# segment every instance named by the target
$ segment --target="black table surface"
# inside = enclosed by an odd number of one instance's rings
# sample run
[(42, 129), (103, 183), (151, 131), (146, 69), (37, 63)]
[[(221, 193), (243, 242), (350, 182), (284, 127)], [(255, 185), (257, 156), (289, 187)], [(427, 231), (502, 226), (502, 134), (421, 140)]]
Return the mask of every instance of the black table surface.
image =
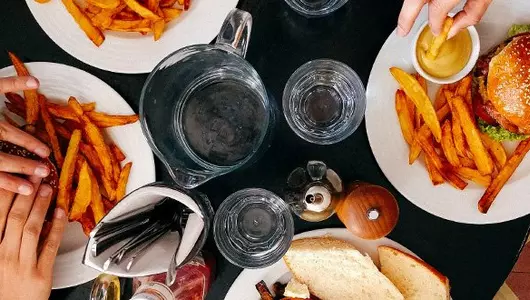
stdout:
[[(465, 225), (441, 219), (422, 210), (405, 199), (387, 180), (376, 163), (368, 143), (364, 122), (353, 135), (341, 143), (323, 147), (304, 142), (291, 131), (284, 119), (280, 118), (272, 145), (263, 158), (254, 165), (210, 181), (198, 189), (208, 195), (215, 209), (231, 192), (248, 187), (262, 187), (280, 193), (289, 171), (311, 159), (323, 160), (340, 174), (345, 182), (360, 180), (381, 185), (387, 188), (397, 197), (401, 212), (398, 225), (389, 237), (407, 247), (450, 278), (453, 299), (492, 299), (514, 265), (529, 229), (530, 216), (499, 224), (489, 225)], [(342, 8), (330, 16), (319, 19), (307, 19), (296, 14), (281, 0), (243, 0), (237, 6), (252, 13), (254, 20), (247, 58), (261, 76), (274, 101), (281, 105), (282, 91), (287, 80), (294, 70), (307, 61), (319, 58), (329, 58), (341, 61), (352, 67), (366, 84), (373, 63), (379, 50), (390, 33), (394, 30), (402, 0), (351, 0)], [(113, 88), (137, 111), (141, 88), (147, 75), (123, 75), (100, 70), (85, 64), (63, 51), (47, 36), (35, 21), (23, 0), (2, 0), (0, 4), (0, 48), (5, 51), (0, 56), (0, 68), (10, 65), (5, 50), (15, 51), (25, 62), (38, 61), (55, 62), (73, 66), (85, 70), (103, 80)], [(222, 299), (241, 270), (223, 259), (210, 238), (205, 248), (216, 256), (217, 264), (217, 276), (206, 299)], [(52, 292), (52, 299), (88, 299), (90, 283), (76, 287)], [(321, 228), (342, 226), (337, 217), (321, 223), (308, 223), (296, 219), (296, 233)], [(157, 180), (171, 181), (162, 166), (157, 160)]]

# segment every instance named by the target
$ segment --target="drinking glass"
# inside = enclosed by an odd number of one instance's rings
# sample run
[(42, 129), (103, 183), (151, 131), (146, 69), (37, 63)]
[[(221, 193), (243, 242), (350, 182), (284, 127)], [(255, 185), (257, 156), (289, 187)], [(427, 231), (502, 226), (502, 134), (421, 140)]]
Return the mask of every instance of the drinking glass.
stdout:
[(269, 191), (257, 188), (251, 188), (236, 192), (223, 201), (215, 215), (213, 228), (215, 241), (222, 255), (233, 264), (243, 268), (262, 268), (273, 264), (284, 256), (290, 246), (294, 233), (294, 222), (288, 206), (280, 197)]
[(142, 128), (153, 151), (164, 164), (174, 180), (183, 188), (193, 188), (212, 178), (232, 171), (258, 158), (269, 145), (270, 134), (274, 125), (274, 108), (267, 95), (266, 90), (257, 72), (244, 58), (249, 41), (252, 19), (251, 14), (235, 8), (227, 17), (214, 45), (194, 45), (183, 48), (171, 54), (159, 63), (149, 76), (143, 88), (140, 101), (140, 116)]
[(343, 140), (352, 134), (359, 126), (364, 116), (366, 105), (365, 89), (358, 75), (344, 63), (328, 59), (318, 59), (304, 64), (293, 73), (286, 84), (283, 95), (283, 111), (288, 124), (298, 136), (309, 142), (322, 145), (334, 144)]
[(335, 11), (343, 6), (349, 0), (285, 0), (288, 5), (294, 10), (298, 13), (304, 16), (309, 17), (318, 17), (325, 16)]

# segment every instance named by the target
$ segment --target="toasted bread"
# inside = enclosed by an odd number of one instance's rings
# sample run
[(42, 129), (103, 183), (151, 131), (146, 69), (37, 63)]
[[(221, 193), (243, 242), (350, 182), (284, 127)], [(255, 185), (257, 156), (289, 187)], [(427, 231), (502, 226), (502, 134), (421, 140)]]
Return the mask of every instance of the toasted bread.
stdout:
[(446, 300), (450, 299), (449, 279), (443, 275), (431, 266), (418, 258), (388, 246), (380, 246), (378, 249), (381, 266), (381, 272), (390, 279), (403, 295), (406, 300)]
[(284, 261), (295, 278), (302, 283), (306, 284), (312, 294), (323, 300), (370, 299), (404, 299), (399, 291), (388, 278), (383, 275), (374, 264), (370, 257), (362, 254), (352, 245), (344, 241), (329, 237), (319, 237), (295, 240), (284, 257)]

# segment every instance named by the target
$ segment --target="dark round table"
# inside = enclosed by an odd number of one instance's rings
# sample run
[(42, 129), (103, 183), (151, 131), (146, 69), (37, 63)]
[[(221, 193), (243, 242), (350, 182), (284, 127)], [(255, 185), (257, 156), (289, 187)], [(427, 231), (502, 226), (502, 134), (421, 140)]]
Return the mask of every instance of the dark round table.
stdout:
[[(208, 195), (215, 209), (231, 192), (248, 187), (262, 187), (280, 193), (290, 170), (312, 159), (323, 160), (340, 174), (346, 182), (360, 180), (381, 185), (387, 188), (397, 197), (401, 212), (398, 225), (389, 237), (407, 247), (450, 278), (453, 299), (492, 299), (512, 268), (517, 259), (530, 225), (530, 216), (499, 224), (478, 226), (459, 224), (436, 217), (415, 206), (398, 193), (387, 180), (376, 163), (368, 143), (364, 122), (354, 134), (343, 142), (330, 146), (316, 146), (303, 141), (292, 132), (282, 116), (279, 121), (274, 139), (270, 148), (262, 159), (254, 165), (213, 180), (198, 188)], [(284, 86), (291, 73), (302, 64), (312, 59), (329, 58), (341, 61), (352, 67), (366, 84), (373, 63), (381, 46), (395, 27), (402, 0), (351, 0), (342, 8), (330, 16), (319, 19), (307, 19), (296, 14), (281, 0), (242, 0), (237, 7), (249, 11), (253, 16), (253, 28), (247, 58), (261, 76), (274, 101), (280, 104)], [(35, 21), (23, 0), (2, 0), (0, 4), (0, 43), (3, 53), (0, 57), (0, 67), (11, 65), (5, 50), (13, 51), (25, 61), (44, 61), (61, 63), (82, 69), (100, 78), (116, 90), (137, 112), (141, 88), (148, 74), (124, 75), (100, 70), (85, 64), (63, 51), (46, 35)], [(206, 247), (217, 258), (217, 276), (206, 299), (222, 299), (241, 270), (227, 262), (219, 253), (211, 237)], [(81, 286), (52, 292), (51, 299), (88, 299), (90, 282)], [(307, 223), (296, 219), (296, 233), (314, 229), (342, 226), (337, 217), (321, 223)], [(157, 161), (157, 180), (171, 181), (161, 164)]]

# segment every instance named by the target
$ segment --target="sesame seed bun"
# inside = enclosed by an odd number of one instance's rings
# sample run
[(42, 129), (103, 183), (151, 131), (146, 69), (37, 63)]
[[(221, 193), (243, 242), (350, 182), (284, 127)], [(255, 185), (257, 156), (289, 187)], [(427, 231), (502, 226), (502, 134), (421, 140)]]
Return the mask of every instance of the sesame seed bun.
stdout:
[(530, 34), (525, 34), (514, 38), (496, 55), (492, 58), (489, 64), (489, 71), (487, 77), (487, 95), (494, 107), (501, 115), (511, 123), (518, 127), (519, 133), (526, 134), (530, 134)]

